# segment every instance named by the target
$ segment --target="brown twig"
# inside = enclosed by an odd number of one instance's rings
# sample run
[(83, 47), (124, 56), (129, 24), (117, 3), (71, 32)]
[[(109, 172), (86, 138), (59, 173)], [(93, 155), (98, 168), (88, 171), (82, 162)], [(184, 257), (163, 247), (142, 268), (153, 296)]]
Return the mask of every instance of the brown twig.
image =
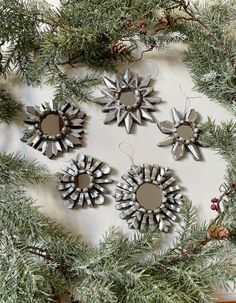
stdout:
[[(195, 241), (191, 241), (183, 247), (180, 251), (180, 253), (169, 260), (165, 263), (171, 264), (182, 259), (183, 258), (203, 247), (204, 247), (208, 242), (216, 240), (207, 234), (204, 238)], [(221, 210), (220, 204), (223, 200), (225, 197), (230, 195), (234, 192), (236, 191), (236, 181), (232, 181), (226, 186), (224, 191), (217, 200), (218, 212), (218, 214), (216, 218), (211, 222), (210, 226), (214, 225), (219, 225), (219, 224), (223, 218), (223, 213)]]

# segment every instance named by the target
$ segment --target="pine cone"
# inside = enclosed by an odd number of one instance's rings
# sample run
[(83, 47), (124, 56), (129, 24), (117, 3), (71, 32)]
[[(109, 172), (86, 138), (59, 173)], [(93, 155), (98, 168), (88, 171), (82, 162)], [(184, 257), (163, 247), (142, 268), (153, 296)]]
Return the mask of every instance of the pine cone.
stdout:
[(125, 44), (121, 41), (116, 41), (112, 43), (112, 51), (114, 54), (121, 55), (125, 54), (127, 51), (127, 45)]
[(228, 229), (225, 226), (221, 225), (223, 226), (218, 226), (214, 224), (210, 226), (208, 230), (209, 235), (212, 239), (219, 240), (223, 240), (227, 238), (229, 234), (229, 233)]

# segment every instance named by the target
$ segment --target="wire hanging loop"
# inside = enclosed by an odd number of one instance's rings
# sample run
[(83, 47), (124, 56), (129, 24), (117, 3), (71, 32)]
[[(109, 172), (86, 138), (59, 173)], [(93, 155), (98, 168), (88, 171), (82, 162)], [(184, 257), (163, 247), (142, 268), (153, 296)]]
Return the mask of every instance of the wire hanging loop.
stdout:
[[(134, 148), (130, 143), (126, 142), (121, 142), (119, 145), (119, 147), (120, 151), (126, 155), (130, 160), (133, 166), (136, 167), (135, 163), (134, 162)], [(126, 145), (126, 149), (125, 147)]]
[(188, 96), (184, 91), (181, 86), (181, 84), (179, 84), (179, 88), (181, 92), (185, 97), (185, 103), (184, 110), (184, 114), (188, 111), (191, 105), (191, 100), (194, 99), (198, 99), (202, 97), (200, 96)]

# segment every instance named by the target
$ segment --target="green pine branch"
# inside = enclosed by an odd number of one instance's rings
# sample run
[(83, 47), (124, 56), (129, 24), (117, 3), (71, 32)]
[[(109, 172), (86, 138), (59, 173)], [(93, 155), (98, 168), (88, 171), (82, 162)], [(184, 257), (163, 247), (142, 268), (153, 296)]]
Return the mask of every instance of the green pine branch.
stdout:
[(22, 104), (17, 100), (10, 95), (6, 90), (2, 89), (0, 89), (0, 122), (5, 122), (9, 123), (12, 120), (16, 118), (18, 114), (22, 111)]
[(0, 155), (0, 186), (6, 186), (6, 184), (9, 186), (16, 186), (17, 184), (21, 184), (26, 181), (31, 182), (42, 182), (46, 181), (49, 177), (49, 173), (47, 169), (43, 166), (33, 161), (28, 160), (19, 153), (11, 154), (4, 153)]

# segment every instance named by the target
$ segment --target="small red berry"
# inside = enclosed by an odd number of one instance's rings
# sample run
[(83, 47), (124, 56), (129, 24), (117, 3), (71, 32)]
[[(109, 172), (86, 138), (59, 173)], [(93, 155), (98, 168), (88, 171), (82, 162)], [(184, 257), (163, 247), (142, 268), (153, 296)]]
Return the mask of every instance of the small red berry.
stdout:
[(142, 28), (146, 26), (144, 25), (146, 25), (144, 21), (140, 21), (139, 26)]
[(217, 211), (218, 211), (218, 205), (216, 204), (212, 204), (210, 207), (212, 210)]
[(219, 201), (218, 198), (214, 197), (216, 198), (212, 198), (211, 201), (213, 203), (217, 203)]
[(132, 22), (131, 21), (127, 21), (126, 24), (129, 28), (130, 27), (132, 26)]

